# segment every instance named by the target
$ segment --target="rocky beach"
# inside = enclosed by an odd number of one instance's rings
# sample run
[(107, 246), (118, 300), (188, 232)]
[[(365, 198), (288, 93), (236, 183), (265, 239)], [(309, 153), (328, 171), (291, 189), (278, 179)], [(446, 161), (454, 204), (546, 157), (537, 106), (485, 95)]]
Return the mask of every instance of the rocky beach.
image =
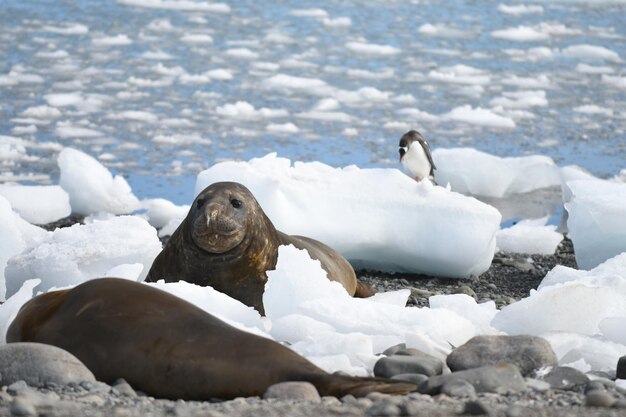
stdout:
[[(401, 378), (420, 384), (418, 392), (397, 396), (373, 393), (359, 399), (349, 395), (342, 398), (321, 397), (309, 383), (289, 383), (272, 386), (263, 397), (237, 398), (232, 400), (190, 401), (157, 399), (135, 390), (123, 379), (109, 385), (87, 376), (81, 381), (81, 374), (66, 363), (57, 369), (49, 365), (58, 359), (41, 360), (42, 366), (38, 369), (36, 360), (25, 367), (19, 365), (21, 356), (4, 348), (0, 353), (0, 362), (7, 367), (0, 370), (3, 385), (0, 395), (0, 415), (12, 416), (207, 416), (211, 417), (228, 416), (424, 416), (486, 415), (494, 416), (617, 416), (626, 414), (626, 389), (616, 385), (614, 372), (585, 374), (570, 367), (544, 367), (539, 370), (531, 369), (551, 362), (551, 349), (542, 345), (540, 338), (481, 336), (484, 340), (472, 348), (469, 342), (464, 348), (483, 350), (498, 349), (491, 355), (480, 355), (484, 364), (475, 363), (470, 371), (451, 371), (416, 350), (395, 346), (386, 351), (387, 359), (379, 361), (375, 369), (376, 374), (389, 376), (402, 372)], [(382, 292), (406, 288), (412, 290), (407, 306), (428, 306), (428, 297), (441, 294), (468, 294), (481, 303), (492, 300), (501, 308), (524, 297), (540, 283), (545, 273), (558, 264), (572, 267), (576, 265), (571, 240), (565, 239), (552, 256), (497, 253), (488, 271), (473, 279), (445, 279), (409, 274), (393, 274), (361, 270), (357, 271), (360, 278)], [(501, 355), (510, 355), (510, 365), (489, 365)], [(52, 228), (80, 220), (75, 218), (63, 220), (47, 227)], [(34, 355), (52, 356), (55, 352), (39, 352)], [(527, 354), (525, 358), (516, 357), (524, 348)]]

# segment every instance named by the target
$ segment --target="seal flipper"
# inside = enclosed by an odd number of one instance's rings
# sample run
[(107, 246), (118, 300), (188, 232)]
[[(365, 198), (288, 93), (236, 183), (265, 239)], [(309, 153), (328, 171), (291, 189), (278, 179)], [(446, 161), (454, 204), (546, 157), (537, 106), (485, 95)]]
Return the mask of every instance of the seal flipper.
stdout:
[(354, 297), (359, 298), (367, 298), (372, 296), (376, 294), (376, 290), (370, 285), (357, 279), (357, 283), (355, 292)]
[(417, 386), (408, 382), (398, 381), (383, 378), (369, 377), (357, 377), (335, 374), (327, 374), (318, 376), (309, 380), (317, 389), (321, 396), (333, 396), (339, 398), (349, 394), (355, 397), (363, 397), (373, 392), (377, 392), (395, 395), (403, 395), (417, 390)]

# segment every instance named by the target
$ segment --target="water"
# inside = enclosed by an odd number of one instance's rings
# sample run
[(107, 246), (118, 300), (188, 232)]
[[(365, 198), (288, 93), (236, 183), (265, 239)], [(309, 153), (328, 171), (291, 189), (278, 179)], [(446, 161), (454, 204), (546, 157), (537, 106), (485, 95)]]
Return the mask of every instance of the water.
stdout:
[[(336, 166), (397, 166), (397, 141), (411, 127), (422, 131), (434, 147), (471, 146), (500, 156), (546, 154), (562, 165), (577, 164), (602, 177), (613, 176), (626, 166), (626, 3), (556, 2), (531, 3), (543, 11), (514, 16), (498, 10), (500, 2), (359, 1), (243, 1), (219, 3), (218, 11), (182, 10), (178, 1), (144, 0), (144, 4), (167, 4), (174, 8), (137, 7), (112, 1), (2, 0), (0, 4), (0, 134), (20, 138), (21, 151), (3, 155), (2, 144), (9, 139), (0, 137), (0, 179), (9, 180), (16, 175), (33, 174), (40, 184), (58, 180), (55, 156), (63, 146), (73, 146), (94, 155), (114, 171), (126, 176), (138, 197), (163, 197), (180, 204), (190, 202), (197, 172), (223, 159), (250, 159), (273, 151), (295, 160), (316, 160)], [(466, 105), (490, 110), (489, 120), (499, 116), (515, 123), (515, 128), (468, 124), (450, 117), (451, 110)], [(542, 35), (540, 40), (520, 41), (495, 38), (492, 32), (526, 25)], [(603, 57), (577, 53), (577, 44), (605, 47)], [(427, 24), (446, 26), (435, 35), (425, 33)], [(26, 109), (46, 105), (46, 115)], [(301, 77), (290, 87), (283, 76)]]

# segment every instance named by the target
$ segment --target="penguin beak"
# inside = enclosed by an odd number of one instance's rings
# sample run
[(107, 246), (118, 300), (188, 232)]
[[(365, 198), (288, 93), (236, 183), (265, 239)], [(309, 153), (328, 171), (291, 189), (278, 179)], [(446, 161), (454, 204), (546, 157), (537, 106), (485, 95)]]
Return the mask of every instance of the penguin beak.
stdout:
[(399, 147), (400, 160), (401, 162), (404, 155), (405, 155), (407, 151), (407, 147)]

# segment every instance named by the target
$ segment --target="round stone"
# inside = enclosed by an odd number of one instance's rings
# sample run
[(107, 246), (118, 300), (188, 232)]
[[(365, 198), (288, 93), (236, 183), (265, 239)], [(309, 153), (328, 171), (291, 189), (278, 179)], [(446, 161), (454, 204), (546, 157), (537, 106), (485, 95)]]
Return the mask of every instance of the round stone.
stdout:
[(67, 351), (54, 346), (37, 343), (10, 343), (0, 347), (0, 385), (10, 385), (18, 381), (23, 381), (30, 386), (41, 387), (48, 383), (52, 383), (60, 385), (66, 385), (72, 383), (79, 383), (84, 381), (95, 382), (94, 376), (81, 361)]
[(617, 399), (606, 391), (602, 390), (592, 390), (586, 394), (585, 401), (585, 405), (592, 407), (602, 407), (609, 408), (613, 406), (617, 400)]
[(268, 387), (263, 397), (265, 399), (277, 399), (286, 400), (284, 399), (296, 400), (320, 402), (321, 398), (315, 386), (309, 382), (288, 381), (275, 384)]

